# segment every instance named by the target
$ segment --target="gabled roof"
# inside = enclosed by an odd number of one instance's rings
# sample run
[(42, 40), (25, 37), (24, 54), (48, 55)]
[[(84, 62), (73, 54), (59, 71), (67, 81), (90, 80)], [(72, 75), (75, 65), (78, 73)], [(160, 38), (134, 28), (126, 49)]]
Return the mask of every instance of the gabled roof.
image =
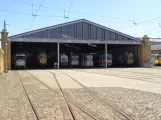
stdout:
[(101, 28), (115, 33), (129, 38), (134, 40), (141, 41), (141, 39), (136, 38), (126, 34), (120, 32), (109, 28), (104, 26), (90, 21), (85, 19), (80, 19), (78, 20), (77, 20), (65, 23), (52, 26), (39, 29), (23, 33), (15, 35), (9, 37), (9, 39), (13, 39), (22, 37), (22, 36), (31, 34), (43, 31), (50, 29), (51, 29), (64, 26), (72, 24), (81, 22), (85, 22)]

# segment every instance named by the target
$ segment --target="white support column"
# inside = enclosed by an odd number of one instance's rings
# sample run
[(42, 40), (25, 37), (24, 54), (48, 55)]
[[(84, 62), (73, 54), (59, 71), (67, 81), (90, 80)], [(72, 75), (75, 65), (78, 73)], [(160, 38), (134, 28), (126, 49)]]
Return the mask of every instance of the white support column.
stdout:
[(105, 68), (107, 68), (107, 44), (105, 44)]
[(60, 66), (60, 59), (59, 61), (60, 55), (59, 43), (57, 43), (57, 59), (58, 69), (60, 68), (59, 64)]

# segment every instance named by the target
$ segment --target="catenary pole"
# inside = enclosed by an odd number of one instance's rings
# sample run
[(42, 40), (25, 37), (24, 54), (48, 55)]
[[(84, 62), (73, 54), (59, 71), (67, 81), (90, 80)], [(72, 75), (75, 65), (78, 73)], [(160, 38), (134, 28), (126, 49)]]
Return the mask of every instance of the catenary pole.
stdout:
[(107, 44), (105, 44), (105, 68), (107, 68)]
[(7, 45), (6, 32), (6, 22), (4, 20), (4, 50), (5, 54), (4, 52), (5, 62), (5, 67), (4, 72), (7, 72)]
[(58, 70), (60, 67), (60, 61), (59, 63), (60, 59), (59, 61), (60, 55), (59, 56), (60, 53), (59, 46), (60, 48), (59, 43), (57, 43), (57, 58)]

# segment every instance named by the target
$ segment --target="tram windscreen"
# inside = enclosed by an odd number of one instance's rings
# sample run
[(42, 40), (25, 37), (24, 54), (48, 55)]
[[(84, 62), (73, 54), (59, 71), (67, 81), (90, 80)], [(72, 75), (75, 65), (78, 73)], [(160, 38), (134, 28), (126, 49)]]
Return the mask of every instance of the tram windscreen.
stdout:
[(61, 61), (64, 62), (68, 62), (68, 58), (62, 58)]
[(40, 59), (45, 59), (45, 56), (40, 56)]
[(112, 56), (107, 56), (107, 60), (112, 60)]
[(88, 62), (92, 62), (93, 60), (93, 58), (91, 56), (89, 59), (88, 57)]
[(25, 58), (25, 56), (16, 56), (16, 60), (21, 60), (22, 62)]
[(39, 55), (40, 59), (46, 59), (47, 58), (46, 54), (41, 54)]
[(128, 57), (129, 60), (133, 60), (133, 54), (129, 54)]
[(72, 57), (72, 61), (78, 61), (78, 57)]

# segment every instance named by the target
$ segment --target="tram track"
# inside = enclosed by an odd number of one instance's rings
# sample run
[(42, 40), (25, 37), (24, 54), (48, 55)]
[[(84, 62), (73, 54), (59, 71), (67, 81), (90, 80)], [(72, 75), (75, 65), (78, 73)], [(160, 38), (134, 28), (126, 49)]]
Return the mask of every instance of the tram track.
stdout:
[[(57, 78), (55, 75), (56, 74), (64, 74), (66, 75), (74, 81), (81, 86), (91, 95), (96, 97), (101, 101), (108, 105), (112, 108), (116, 110), (118, 112), (128, 120), (134, 120), (134, 119), (130, 117), (116, 107), (110, 102), (110, 103), (106, 100), (98, 95), (98, 94), (92, 91), (81, 83), (79, 82), (67, 73), (62, 72), (60, 73), (55, 73), (50, 71), (44, 70), (45, 71), (51, 73), (52, 73), (61, 92), (57, 93), (59, 92), (55, 90), (51, 87), (50, 87), (46, 84), (36, 77), (31, 73), (27, 71), (26, 72), (28, 73), (34, 78), (48, 88), (54, 93), (60, 96), (65, 99), (66, 107), (68, 108), (71, 118), (71, 120), (76, 120), (76, 118), (73, 111), (71, 107), (71, 103), (73, 107), (73, 105), (88, 115), (93, 119), (95, 120), (99, 120), (101, 118), (98, 118), (86, 110), (81, 107), (77, 102), (74, 102), (70, 99), (65, 96), (62, 88), (61, 87)], [(25, 93), (27, 97), (32, 108), (37, 120), (39, 120), (38, 116), (32, 103), (26, 91), (21, 78), (17, 70), (17, 73), (23, 87)], [(91, 72), (93, 71), (78, 70), (77, 71), (81, 72), (97, 74), (113, 76), (117, 76), (115, 75), (103, 74), (99, 73), (95, 73), (95, 71)], [(118, 71), (123, 72), (119, 74), (130, 72), (128, 73), (131, 73), (134, 71), (124, 71), (120, 70)], [(142, 80), (141, 81), (153, 82), (157, 83), (161, 83), (161, 82), (150, 81), (144, 80), (140, 79)], [(141, 72), (140, 72), (135, 72), (133, 73), (145, 74)], [(126, 77), (127, 78), (129, 79), (133, 79), (135, 78)], [(137, 78), (136, 77), (135, 80), (141, 80)], [(152, 76), (153, 78), (153, 74), (151, 74)], [(116, 77), (120, 77), (122, 76), (118, 76)], [(121, 77), (124, 79), (125, 77)], [(148, 74), (148, 73), (144, 73), (146, 74)], [(99, 72), (101, 72), (100, 70)]]
[[(156, 83), (161, 83), (161, 82), (159, 82), (155, 80), (151, 80), (152, 79), (156, 77), (156, 78), (160, 79), (161, 77), (152, 76), (150, 77), (143, 77), (139, 78), (139, 76), (135, 75), (135, 76), (131, 74), (130, 73), (130, 77), (126, 75), (128, 74), (125, 72), (127, 74), (117, 73), (111, 73), (105, 72), (107, 73), (101, 73), (97, 71), (91, 71), (93, 72), (89, 71), (81, 70), (75, 70), (81, 72), (90, 73), (102, 75), (104, 75), (116, 77), (124, 78), (136, 80), (138, 81), (142, 81)], [(121, 69), (120, 71), (122, 72)], [(147, 80), (148, 78), (149, 80)]]
[(72, 116), (72, 120), (77, 120), (75, 115), (74, 112), (73, 110), (72, 112), (72, 109), (70, 105), (69, 106), (68, 102), (76, 107), (82, 111), (93, 119), (96, 120), (100, 120), (94, 116), (87, 111), (82, 108), (80, 107), (82, 106), (76, 105), (78, 104), (74, 102), (69, 99), (65, 96), (63, 91), (55, 75), (53, 74), (59, 87), (61, 93), (57, 93), (59, 92), (55, 90), (47, 85), (36, 77), (30, 73), (31, 72), (25, 71), (29, 74), (35, 79), (45, 86), (53, 92), (59, 96), (63, 98), (64, 98), (66, 104), (71, 116)]
[[(62, 73), (60, 74), (65, 74), (66, 75), (78, 84), (86, 90), (86, 92), (87, 92), (91, 95), (98, 98), (99, 100), (103, 102), (107, 105), (109, 106), (121, 115), (123, 116), (128, 120), (135, 120), (124, 113), (124, 112), (120, 110), (116, 107), (110, 103), (108, 102), (103, 98), (98, 95), (94, 92), (92, 91), (81, 83), (79, 82), (68, 74), (66, 73)], [(51, 73), (55, 76), (56, 79), (55, 73), (54, 73), (50, 71), (47, 71)], [(57, 81), (58, 83), (58, 80)]]
[[(58, 85), (65, 102), (65, 103), (70, 113), (70, 114), (72, 116), (72, 120), (76, 120), (76, 118), (73, 113), (71, 108), (66, 99), (65, 99), (65, 96), (64, 96), (63, 90), (61, 89), (59, 82), (57, 81), (57, 78), (56, 81)], [(56, 78), (56, 77), (55, 77)]]
[(30, 99), (24, 86), (22, 82), (22, 80), (17, 70), (17, 74), (21, 84), (23, 88), (25, 94), (27, 98), (32, 109), (37, 120), (39, 120), (38, 114), (37, 114), (33, 104), (32, 103)]

